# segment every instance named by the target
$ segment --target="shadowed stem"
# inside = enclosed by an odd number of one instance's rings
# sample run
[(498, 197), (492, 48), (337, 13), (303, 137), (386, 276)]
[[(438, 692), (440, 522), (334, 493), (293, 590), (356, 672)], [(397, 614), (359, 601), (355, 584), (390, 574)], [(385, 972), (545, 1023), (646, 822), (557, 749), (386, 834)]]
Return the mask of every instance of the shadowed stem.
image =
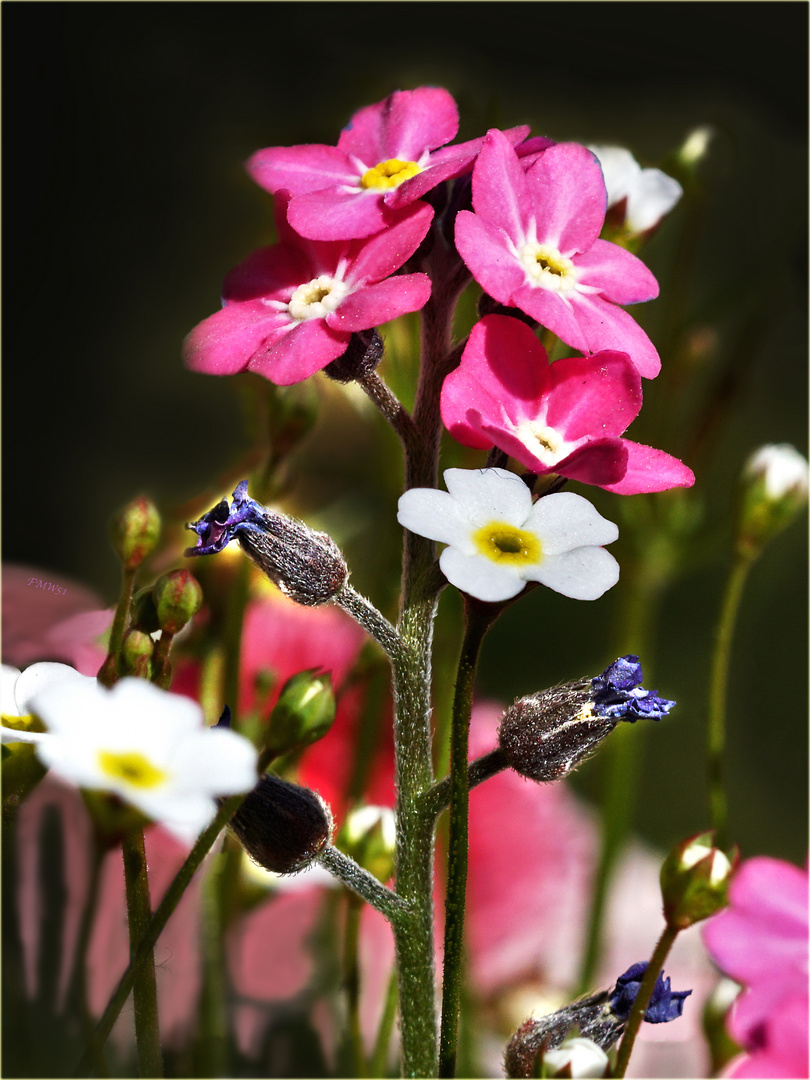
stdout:
[(466, 626), (459, 660), (452, 715), (450, 763), (450, 811), (447, 884), (445, 908), (444, 963), (439, 1059), (439, 1077), (455, 1076), (455, 1068), (462, 974), (464, 924), (468, 855), (468, 751), (470, 719), (476, 666), (483, 639), (492, 621), (491, 614), (482, 614), (468, 604)]
[[(157, 1006), (156, 973), (152, 949), (138, 970), (133, 987), (134, 1009), (139, 1071), (140, 1077), (163, 1077), (163, 1069)], [(138, 830), (125, 835), (122, 843), (130, 942), (130, 955), (132, 959), (145, 936), (151, 917), (151, 908), (143, 832)]]
[(619, 1046), (616, 1063), (612, 1075), (616, 1079), (624, 1077), (636, 1037), (659, 975), (669, 952), (679, 932), (677, 928), (666, 926), (656, 946), (643, 978), (629, 1015), (622, 1040)]
[(403, 442), (414, 436), (414, 425), (412, 417), (375, 370), (358, 376), (356, 381), (379, 410)]

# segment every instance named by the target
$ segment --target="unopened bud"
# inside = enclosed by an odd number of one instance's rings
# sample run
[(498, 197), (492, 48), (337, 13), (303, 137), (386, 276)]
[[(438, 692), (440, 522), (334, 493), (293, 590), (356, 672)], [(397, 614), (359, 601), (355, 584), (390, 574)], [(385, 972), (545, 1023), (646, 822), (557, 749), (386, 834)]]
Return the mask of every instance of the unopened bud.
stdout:
[(230, 508), (225, 499), (200, 519), (186, 526), (198, 533), (197, 547), (186, 549), (186, 556), (208, 555), (221, 551), (231, 540), (236, 540), (248, 556), (285, 594), (298, 603), (313, 606), (330, 601), (343, 585), (348, 577), (348, 569), (339, 548), (327, 534), (313, 530), (301, 522), (264, 507), (247, 495), (247, 481), (242, 481), (235, 490)]
[(565, 1077), (574, 1080), (585, 1080), (585, 1078), (601, 1078), (605, 1076), (609, 1063), (608, 1055), (591, 1039), (580, 1037), (566, 1038), (558, 1049), (547, 1052), (543, 1059), (545, 1076), (550, 1077)]
[(245, 799), (231, 820), (230, 827), (250, 857), (265, 869), (282, 874), (294, 873), (308, 865), (329, 841), (332, 825), (331, 813), (319, 795), (310, 789), (289, 782), (273, 774), (265, 774)]
[(394, 813), (390, 808), (369, 805), (356, 808), (348, 814), (337, 838), (337, 846), (383, 883), (389, 880), (393, 874), (396, 849), (396, 827)]
[(161, 523), (158, 511), (153, 502), (144, 495), (134, 500), (112, 519), (110, 529), (111, 539), (115, 550), (124, 567), (129, 570), (137, 568), (154, 550), (159, 539)]
[(706, 157), (711, 142), (716, 132), (709, 124), (694, 129), (687, 136), (678, 152), (678, 156), (682, 165), (694, 169)]
[(176, 569), (160, 577), (151, 588), (159, 626), (162, 631), (172, 634), (179, 632), (193, 617), (200, 609), (203, 597), (201, 587), (193, 575), (187, 569)]
[(553, 781), (565, 776), (584, 760), (615, 727), (619, 721), (633, 722), (640, 717), (657, 720), (668, 713), (675, 703), (641, 687), (642, 674), (638, 656), (625, 656), (620, 658), (597, 677), (575, 681), (517, 700), (504, 716), (498, 734), (499, 744), (511, 767), (520, 774), (537, 781)]
[(323, 370), (326, 375), (337, 382), (346, 383), (359, 379), (373, 372), (382, 360), (384, 349), (384, 342), (377, 330), (374, 328), (353, 333), (345, 352), (327, 365)]
[(130, 629), (124, 636), (121, 653), (121, 674), (144, 678), (149, 678), (150, 672), (150, 664), (154, 649), (154, 643), (149, 634), (136, 629)]
[(660, 872), (660, 882), (666, 921), (671, 928), (681, 930), (714, 914), (726, 906), (728, 886), (736, 860), (732, 862), (724, 852), (712, 845), (713, 833), (707, 832), (687, 839), (676, 846), (665, 859)]
[(741, 476), (741, 501), (739, 515), (738, 544), (744, 549), (758, 553), (768, 541), (791, 523), (808, 502), (808, 460), (789, 444), (763, 446), (747, 460)]
[(330, 729), (335, 717), (336, 707), (331, 677), (328, 673), (316, 674), (317, 668), (297, 673), (284, 684), (270, 718), (270, 730), (266, 747), (277, 756), (296, 748), (308, 745), (322, 738)]

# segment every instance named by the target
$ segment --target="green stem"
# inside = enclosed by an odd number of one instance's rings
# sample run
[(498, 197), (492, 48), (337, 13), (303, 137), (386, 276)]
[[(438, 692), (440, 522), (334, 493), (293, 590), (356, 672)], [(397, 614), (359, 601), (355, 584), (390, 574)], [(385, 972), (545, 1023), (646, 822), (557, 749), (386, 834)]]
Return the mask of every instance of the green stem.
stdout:
[[(471, 789), (500, 772), (509, 767), (508, 759), (499, 746), (469, 763), (467, 771), (467, 788)], [(452, 778), (448, 776), (436, 784), (423, 797), (423, 809), (434, 818), (450, 805), (451, 782)]]
[(170, 659), (170, 652), (175, 635), (162, 630), (161, 636), (155, 645), (152, 660), (152, 674), (151, 681), (156, 685), (164, 689), (169, 689), (172, 677), (172, 671)]
[(445, 908), (444, 964), (439, 1061), (439, 1077), (454, 1077), (462, 979), (463, 941), (468, 855), (468, 754), (469, 730), (476, 665), (483, 639), (492, 621), (492, 616), (479, 614), (471, 605), (467, 605), (467, 621), (459, 659), (452, 715), (450, 765), (450, 811), (447, 882)]
[(403, 642), (398, 632), (372, 604), (348, 584), (343, 584), (332, 600), (355, 620), (383, 649), (389, 657), (402, 656), (403, 650)]
[(343, 981), (347, 997), (347, 1045), (350, 1075), (359, 1078), (366, 1076), (364, 1053), (360, 1021), (360, 976), (358, 946), (362, 903), (356, 895), (348, 894), (347, 898), (343, 959)]
[[(140, 1077), (163, 1077), (163, 1069), (160, 1040), (154, 956), (150, 949), (150, 958), (140, 968), (133, 986), (135, 1025)], [(143, 832), (139, 830), (126, 834), (122, 843), (129, 928), (131, 961), (142, 942), (151, 918), (151, 908)]]
[(667, 926), (660, 937), (646, 970), (626, 1024), (623, 1037), (619, 1047), (615, 1066), (612, 1075), (616, 1079), (624, 1077), (636, 1037), (645, 1012), (649, 1003), (658, 977), (663, 967), (667, 956), (679, 932), (677, 928)]
[(93, 1069), (99, 1077), (110, 1077), (110, 1072), (103, 1049), (97, 1045), (92, 1037), (92, 1016), (88, 1003), (87, 956), (91, 933), (98, 905), (101, 870), (104, 860), (104, 852), (96, 839), (93, 845), (91, 856), (91, 867), (87, 901), (85, 907), (79, 932), (76, 953), (76, 977), (75, 990), (81, 1014), (83, 1034), (93, 1054)]
[(129, 612), (133, 594), (136, 570), (122, 567), (122, 580), (121, 589), (111, 629), (107, 656), (98, 674), (99, 681), (105, 686), (110, 687), (116, 682), (119, 676), (120, 654), (124, 636), (129, 616)]
[(723, 760), (724, 755), (726, 699), (733, 633), (741, 599), (747, 576), (756, 556), (747, 551), (737, 550), (729, 572), (716, 630), (708, 700), (708, 730), (707, 763), (710, 817), (715, 834), (714, 844), (722, 850), (727, 844), (727, 801), (724, 781)]
[(327, 845), (317, 856), (317, 860), (346, 886), (377, 910), (394, 926), (404, 921), (410, 913), (408, 907), (398, 895), (387, 887), (350, 857), (331, 845)]
[[(104, 1044), (132, 989), (138, 974), (151, 957), (154, 963), (153, 948), (194, 874), (218, 836), (246, 797), (244, 793), (230, 797), (223, 803), (213, 821), (200, 836), (170, 885), (158, 907), (149, 921), (127, 969), (121, 979), (93, 1033), (93, 1043), (96, 1048)], [(79, 1061), (73, 1075), (84, 1076), (91, 1066), (93, 1053), (89, 1048)]]
[(397, 975), (395, 969), (391, 974), (387, 988), (383, 1011), (378, 1030), (369, 1070), (369, 1075), (373, 1077), (385, 1075), (391, 1037), (396, 1017), (398, 996)]

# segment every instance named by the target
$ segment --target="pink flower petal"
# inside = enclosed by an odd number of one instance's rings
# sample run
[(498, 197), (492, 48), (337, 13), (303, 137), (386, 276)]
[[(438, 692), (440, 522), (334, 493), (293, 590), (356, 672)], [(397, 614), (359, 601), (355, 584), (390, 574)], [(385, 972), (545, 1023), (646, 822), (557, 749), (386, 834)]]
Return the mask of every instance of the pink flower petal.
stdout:
[(288, 222), (301, 236), (322, 241), (369, 236), (386, 228), (396, 220), (396, 213), (388, 208), (385, 204), (382, 192), (370, 190), (355, 193), (340, 190), (327, 189), (293, 197), (288, 210)]
[(627, 465), (625, 474), (618, 482), (601, 484), (605, 489), (616, 494), (629, 495), (667, 490), (676, 487), (691, 487), (695, 481), (694, 473), (678, 459), (662, 451), (624, 439), (622, 442), (627, 451)]
[(416, 250), (426, 235), (433, 217), (433, 208), (423, 203), (415, 203), (397, 214), (390, 225), (382, 232), (363, 241), (355, 240), (348, 248), (347, 256), (351, 264), (346, 276), (347, 283), (379, 282), (399, 269)]
[(231, 375), (245, 370), (252, 357), (266, 344), (270, 347), (279, 336), (287, 332), (290, 322), (288, 314), (271, 311), (260, 300), (227, 306), (201, 322), (188, 334), (183, 343), (182, 354), (185, 365), (193, 371), (217, 375)]
[(420, 273), (393, 277), (367, 287), (348, 296), (335, 311), (326, 317), (326, 324), (335, 330), (351, 332), (381, 325), (403, 314), (418, 310), (424, 306), (430, 296), (431, 286), (430, 278), (425, 274)]
[(549, 394), (548, 423), (571, 441), (595, 434), (610, 437), (620, 436), (638, 414), (642, 403), (641, 379), (626, 354), (608, 351), (601, 351), (588, 357), (572, 357), (559, 360), (550, 366), (551, 389)]
[(319, 144), (307, 144), (289, 147), (271, 147), (255, 152), (246, 163), (246, 171), (259, 186), (272, 193), (284, 188), (296, 195), (338, 185), (357, 184), (358, 178), (357, 173), (345, 153), (336, 147)]
[(395, 158), (404, 161), (417, 161), (425, 150), (431, 150), (443, 145), (455, 137), (458, 127), (458, 109), (452, 97), (445, 89), (437, 87), (422, 87), (409, 91), (395, 91), (383, 101), (364, 108), (355, 113), (339, 137), (338, 146), (343, 153), (354, 155), (370, 168), (383, 161)]
[(587, 251), (597, 239), (603, 225), (607, 202), (607, 196), (601, 168), (595, 155), (585, 147), (575, 143), (558, 143), (544, 151), (525, 174), (535, 216), (538, 243), (548, 243), (565, 255)]
[(591, 248), (576, 258), (577, 277), (581, 284), (598, 287), (605, 298), (620, 305), (638, 303), (656, 298), (659, 293), (658, 282), (641, 260), (620, 246), (603, 240), (596, 240)]
[(507, 236), (516, 241), (524, 237), (531, 214), (531, 201), (526, 177), (515, 153), (503, 133), (495, 128), (488, 132), (473, 171), (473, 204), (475, 211), (488, 225), (502, 229)]
[(227, 274), (223, 282), (222, 295), (226, 304), (243, 303), (260, 299), (278, 299), (286, 302), (293, 291), (301, 284), (310, 280), (317, 275), (303, 252), (286, 244), (277, 244), (253, 251)]
[[(506, 305), (513, 304), (512, 298), (525, 282), (525, 272), (507, 246), (507, 237), (504, 231), (495, 225), (490, 225), (479, 216), (468, 211), (459, 211), (455, 223), (455, 242), (459, 253), (477, 281), (493, 298)], [(526, 285), (530, 293), (541, 292)]]
[[(599, 296), (577, 293), (572, 313), (579, 329), (579, 342), (570, 340), (554, 327), (549, 327), (568, 344), (585, 352), (598, 352), (604, 350), (613, 350), (627, 353), (641, 376), (645, 378), (654, 378), (660, 371), (660, 358), (650, 339), (638, 324), (627, 312)], [(543, 325), (551, 325), (543, 321)]]
[(349, 341), (349, 333), (336, 330), (327, 325), (324, 319), (311, 319), (300, 323), (288, 332), (270, 337), (253, 352), (246, 369), (261, 375), (277, 385), (289, 385), (302, 381), (344, 353)]

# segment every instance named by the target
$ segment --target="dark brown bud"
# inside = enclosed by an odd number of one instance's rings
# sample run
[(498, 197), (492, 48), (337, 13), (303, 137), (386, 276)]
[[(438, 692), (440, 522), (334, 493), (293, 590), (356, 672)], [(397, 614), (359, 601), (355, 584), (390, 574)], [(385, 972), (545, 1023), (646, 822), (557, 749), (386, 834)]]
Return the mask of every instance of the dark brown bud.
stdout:
[(311, 790), (282, 779), (274, 774), (265, 774), (246, 798), (231, 820), (230, 827), (251, 858), (266, 869), (281, 874), (295, 873), (309, 864), (329, 841), (332, 827), (331, 812), (318, 794)]

